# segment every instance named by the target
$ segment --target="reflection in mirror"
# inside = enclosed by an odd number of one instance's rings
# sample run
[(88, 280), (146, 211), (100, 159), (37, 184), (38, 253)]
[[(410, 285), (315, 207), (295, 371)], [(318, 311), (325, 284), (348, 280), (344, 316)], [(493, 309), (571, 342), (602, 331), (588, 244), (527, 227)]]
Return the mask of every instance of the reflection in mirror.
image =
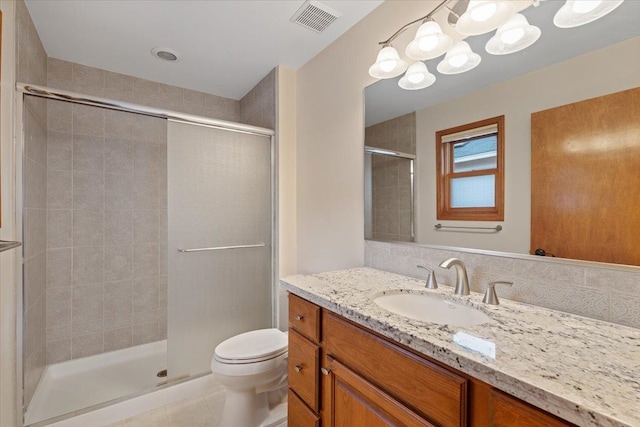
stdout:
[(501, 116), (436, 132), (437, 215), (437, 219), (456, 220), (499, 221), (504, 220), (504, 116)]
[(371, 126), (367, 131), (366, 141), (372, 145), (365, 145), (365, 238), (378, 240), (397, 241), (414, 241), (414, 178), (415, 140), (415, 114), (410, 114), (385, 122), (379, 126)]
[[(539, 7), (530, 7), (522, 12), (532, 24), (541, 28), (543, 34), (536, 43), (524, 51), (500, 57), (489, 55), (482, 50), (492, 33), (465, 39), (475, 52), (482, 52), (482, 63), (472, 71), (458, 76), (436, 75), (437, 81), (427, 89), (409, 91), (398, 88), (398, 79), (381, 80), (365, 89), (365, 143), (371, 146), (372, 127), (386, 129), (386, 138), (394, 139), (389, 130), (396, 129), (403, 135), (415, 132), (416, 149), (415, 180), (415, 242), (427, 244), (528, 254), (530, 250), (531, 204), (531, 115), (537, 112), (634, 88), (640, 86), (640, 28), (635, 20), (640, 14), (640, 2), (628, 1), (606, 17), (578, 28), (560, 29), (553, 26), (553, 16), (564, 2), (541, 2)], [(505, 208), (504, 221), (490, 222), (437, 220), (435, 137), (437, 131), (500, 115), (505, 115)], [(500, 233), (486, 233), (470, 230), (440, 231), (433, 226), (438, 223), (448, 226), (504, 227)], [(387, 125), (391, 121), (412, 113), (416, 124), (409, 130)], [(426, 62), (429, 69), (435, 70), (440, 57)], [(443, 30), (450, 33), (455, 30), (445, 24)], [(556, 253), (550, 247), (547, 252)], [(577, 234), (585, 231), (576, 229)]]

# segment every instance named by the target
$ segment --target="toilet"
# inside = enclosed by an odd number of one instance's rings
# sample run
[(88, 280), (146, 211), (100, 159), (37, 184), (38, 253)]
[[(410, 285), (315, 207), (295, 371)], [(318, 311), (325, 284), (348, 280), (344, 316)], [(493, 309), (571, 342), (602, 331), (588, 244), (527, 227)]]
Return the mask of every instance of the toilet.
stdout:
[(286, 427), (287, 407), (286, 398), (287, 390), (288, 335), (276, 328), (251, 331), (234, 336), (220, 343), (215, 349), (211, 365), (211, 369), (215, 376), (226, 388), (227, 392), (219, 427)]

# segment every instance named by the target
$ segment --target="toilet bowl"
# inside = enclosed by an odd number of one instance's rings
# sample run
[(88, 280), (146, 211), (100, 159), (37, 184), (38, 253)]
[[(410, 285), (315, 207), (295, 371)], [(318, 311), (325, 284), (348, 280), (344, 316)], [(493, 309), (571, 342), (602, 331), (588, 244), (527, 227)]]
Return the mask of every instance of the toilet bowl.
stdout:
[(287, 334), (277, 329), (262, 329), (244, 333), (227, 339), (216, 347), (211, 364), (211, 369), (215, 376), (227, 389), (227, 393), (219, 427), (277, 427), (286, 426), (286, 404), (288, 339)]

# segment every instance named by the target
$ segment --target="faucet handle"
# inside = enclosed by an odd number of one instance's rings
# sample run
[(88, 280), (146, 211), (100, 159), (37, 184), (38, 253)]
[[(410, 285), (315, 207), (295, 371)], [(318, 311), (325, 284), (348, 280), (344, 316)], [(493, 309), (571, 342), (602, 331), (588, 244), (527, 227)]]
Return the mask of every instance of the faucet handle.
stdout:
[(427, 267), (421, 265), (417, 265), (417, 268), (420, 268), (425, 270), (429, 273), (427, 278), (425, 287), (428, 289), (437, 289), (438, 287), (434, 270)]
[(496, 281), (494, 282), (490, 282), (487, 286), (487, 288), (482, 302), (493, 305), (498, 305), (499, 301), (497, 295), (495, 291), (495, 286), (499, 284), (502, 285), (512, 286), (514, 282), (500, 281)]

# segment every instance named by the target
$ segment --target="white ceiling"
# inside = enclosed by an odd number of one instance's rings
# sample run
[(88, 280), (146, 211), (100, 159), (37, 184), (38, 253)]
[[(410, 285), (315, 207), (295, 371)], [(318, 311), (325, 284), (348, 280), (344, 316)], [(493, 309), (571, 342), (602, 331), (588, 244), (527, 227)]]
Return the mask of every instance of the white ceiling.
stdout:
[[(628, 0), (611, 13), (594, 22), (576, 28), (562, 29), (553, 25), (553, 17), (565, 1), (549, 0), (540, 3), (538, 7), (531, 6), (521, 12), (531, 24), (540, 27), (542, 34), (540, 39), (533, 45), (522, 51), (508, 55), (496, 56), (488, 54), (484, 47), (487, 41), (493, 36), (494, 32), (466, 38), (472, 49), (482, 57), (481, 63), (474, 69), (458, 75), (442, 75), (435, 70), (442, 57), (426, 61), (427, 68), (436, 76), (436, 82), (426, 89), (411, 91), (400, 89), (397, 83), (400, 78), (381, 80), (365, 88), (365, 115), (366, 127), (374, 124), (459, 97), (477, 90), (551, 65), (640, 35), (640, 0)], [(395, 41), (394, 45), (401, 53), (413, 37), (417, 28), (414, 26)], [(445, 16), (436, 15), (437, 21), (447, 21)], [(455, 30), (442, 28), (450, 34)], [(608, 76), (598, 76), (604, 80)]]
[[(298, 69), (379, 5), (383, 0), (322, 0), (321, 3), (343, 14), (320, 35), (289, 20), (304, 2), (304, 0), (259, 1), (229, 0), (135, 0), (131, 1), (95, 0), (59, 0), (53, 1), (25, 0), (48, 56), (155, 81), (239, 100), (278, 64)], [(173, 63), (162, 61), (151, 55), (150, 50), (156, 47), (172, 49), (180, 54), (180, 60)]]

